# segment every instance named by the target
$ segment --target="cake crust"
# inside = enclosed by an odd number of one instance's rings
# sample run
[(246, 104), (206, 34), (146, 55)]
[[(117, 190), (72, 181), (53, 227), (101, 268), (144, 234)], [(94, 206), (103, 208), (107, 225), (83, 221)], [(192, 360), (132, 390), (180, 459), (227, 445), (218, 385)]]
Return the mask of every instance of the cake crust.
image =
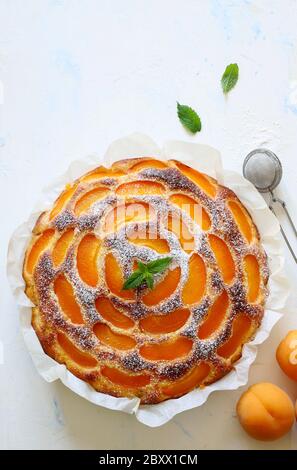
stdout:
[[(180, 396), (197, 387), (204, 387), (228, 373), (241, 355), (243, 345), (252, 339), (262, 320), (267, 293), (268, 269), (266, 255), (261, 245), (258, 231), (247, 210), (232, 191), (211, 178), (175, 160), (161, 161), (153, 157), (141, 157), (117, 161), (110, 168), (98, 167), (67, 186), (49, 210), (41, 214), (36, 223), (25, 255), (23, 271), (27, 295), (34, 304), (32, 311), (32, 325), (45, 352), (58, 362), (63, 364), (76, 376), (92, 385), (97, 391), (119, 397), (139, 397), (142, 403), (152, 404)], [(166, 272), (156, 276), (154, 289), (150, 290), (144, 285), (132, 291), (122, 291), (123, 282), (135, 269), (137, 261), (147, 262), (170, 255), (173, 261)]]

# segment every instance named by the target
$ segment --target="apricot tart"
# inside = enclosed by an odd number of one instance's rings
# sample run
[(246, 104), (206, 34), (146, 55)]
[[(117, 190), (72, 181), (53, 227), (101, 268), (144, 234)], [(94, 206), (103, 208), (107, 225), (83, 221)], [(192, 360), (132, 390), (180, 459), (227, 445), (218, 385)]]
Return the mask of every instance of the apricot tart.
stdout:
[[(109, 168), (100, 166), (67, 186), (49, 210), (41, 214), (33, 230), (32, 238), (26, 253), (23, 271), (27, 294), (34, 304), (32, 311), (32, 324), (46, 353), (98, 391), (118, 397), (139, 397), (142, 403), (157, 403), (169, 398), (181, 396), (195, 388), (205, 386), (219, 379), (231, 370), (235, 361), (240, 358), (243, 345), (252, 339), (261, 322), (267, 290), (268, 271), (266, 256), (261, 246), (257, 229), (248, 212), (231, 190), (218, 184), (215, 180), (176, 160), (162, 161), (152, 158), (134, 158), (116, 162)], [(145, 264), (170, 256), (171, 262), (165, 272), (154, 274), (154, 285), (149, 288), (144, 282), (134, 289), (123, 289), (123, 285), (137, 268), (139, 262)]]

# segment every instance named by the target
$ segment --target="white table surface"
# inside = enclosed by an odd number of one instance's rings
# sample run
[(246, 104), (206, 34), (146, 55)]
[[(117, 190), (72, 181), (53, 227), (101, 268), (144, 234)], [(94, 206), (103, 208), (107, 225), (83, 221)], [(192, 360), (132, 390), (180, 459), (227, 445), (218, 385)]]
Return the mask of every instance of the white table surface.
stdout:
[[(297, 1), (290, 0), (67, 0), (0, 0), (0, 95), (3, 99), (0, 105), (0, 194), (2, 221), (0, 233), (1, 259), (1, 319), (0, 340), (3, 346), (4, 359), (0, 365), (0, 448), (96, 449), (223, 449), (297, 449), (296, 426), (289, 435), (273, 443), (259, 443), (248, 437), (239, 426), (235, 413), (236, 402), (243, 390), (215, 393), (201, 408), (183, 413), (161, 428), (150, 429), (139, 423), (131, 416), (99, 408), (78, 397), (60, 383), (47, 384), (37, 373), (25, 348), (19, 329), (17, 308), (8, 286), (5, 271), (7, 243), (12, 232), (27, 217), (44, 186), (65, 170), (72, 160), (90, 153), (102, 153), (115, 138), (137, 131), (147, 133), (159, 143), (174, 138), (213, 145), (222, 151), (224, 167), (241, 171), (243, 157), (255, 147), (264, 146), (276, 152), (283, 162), (285, 176), (277, 193), (285, 198), (293, 217), (297, 222), (296, 197), (297, 169)], [(297, 327), (297, 302), (295, 293), (291, 300), (292, 308), (274, 329), (269, 339), (259, 349), (259, 354), (250, 372), (249, 385), (258, 381), (271, 381), (282, 387), (296, 400), (297, 384), (287, 379), (278, 367), (274, 356), (276, 347), (287, 330)], [(195, 136), (187, 135), (176, 117), (176, 100), (195, 107), (201, 116), (203, 131)], [(220, 90), (220, 76), (229, 62), (239, 62), (240, 80), (226, 99)], [(288, 276), (295, 285), (296, 267), (286, 250)]]

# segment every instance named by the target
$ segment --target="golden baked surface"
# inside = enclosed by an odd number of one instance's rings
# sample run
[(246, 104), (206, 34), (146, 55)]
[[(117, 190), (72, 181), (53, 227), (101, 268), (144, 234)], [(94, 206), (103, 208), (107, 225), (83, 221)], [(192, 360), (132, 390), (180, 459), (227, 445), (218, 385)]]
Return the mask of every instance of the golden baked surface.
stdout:
[[(142, 403), (156, 403), (172, 397), (178, 397), (197, 387), (206, 385), (217, 380), (232, 369), (232, 365), (241, 355), (243, 345), (253, 337), (263, 317), (268, 275), (266, 256), (260, 244), (258, 232), (248, 213), (231, 190), (218, 184), (215, 180), (177, 161), (162, 162), (152, 157), (123, 160), (115, 163), (110, 169), (99, 167), (67, 186), (50, 210), (41, 214), (36, 224), (25, 257), (23, 274), (26, 284), (26, 293), (33, 302), (32, 324), (46, 353), (67, 367), (73, 374), (89, 383), (98, 391), (116, 396), (139, 397)], [(156, 275), (154, 288), (150, 290), (143, 285), (133, 290), (122, 290), (123, 284), (137, 266), (137, 261), (147, 262), (167, 256), (172, 257), (172, 262), (164, 273)]]

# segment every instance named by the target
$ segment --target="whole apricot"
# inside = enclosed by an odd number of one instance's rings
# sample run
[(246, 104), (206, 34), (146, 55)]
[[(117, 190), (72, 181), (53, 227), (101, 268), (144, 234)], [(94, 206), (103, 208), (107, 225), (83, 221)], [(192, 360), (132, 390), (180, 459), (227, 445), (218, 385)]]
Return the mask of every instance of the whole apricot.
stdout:
[(266, 441), (278, 439), (287, 433), (291, 428), (294, 422), (295, 416), (294, 407), (292, 402), (288, 395), (281, 389), (275, 385), (270, 383), (259, 383), (250, 387), (247, 391), (243, 393), (237, 404), (237, 414), (241, 424), (245, 431), (251, 436), (256, 439)]
[(288, 332), (287, 336), (282, 340), (277, 349), (276, 353), (276, 357), (279, 365), (286, 375), (297, 382), (297, 330), (293, 330)]

